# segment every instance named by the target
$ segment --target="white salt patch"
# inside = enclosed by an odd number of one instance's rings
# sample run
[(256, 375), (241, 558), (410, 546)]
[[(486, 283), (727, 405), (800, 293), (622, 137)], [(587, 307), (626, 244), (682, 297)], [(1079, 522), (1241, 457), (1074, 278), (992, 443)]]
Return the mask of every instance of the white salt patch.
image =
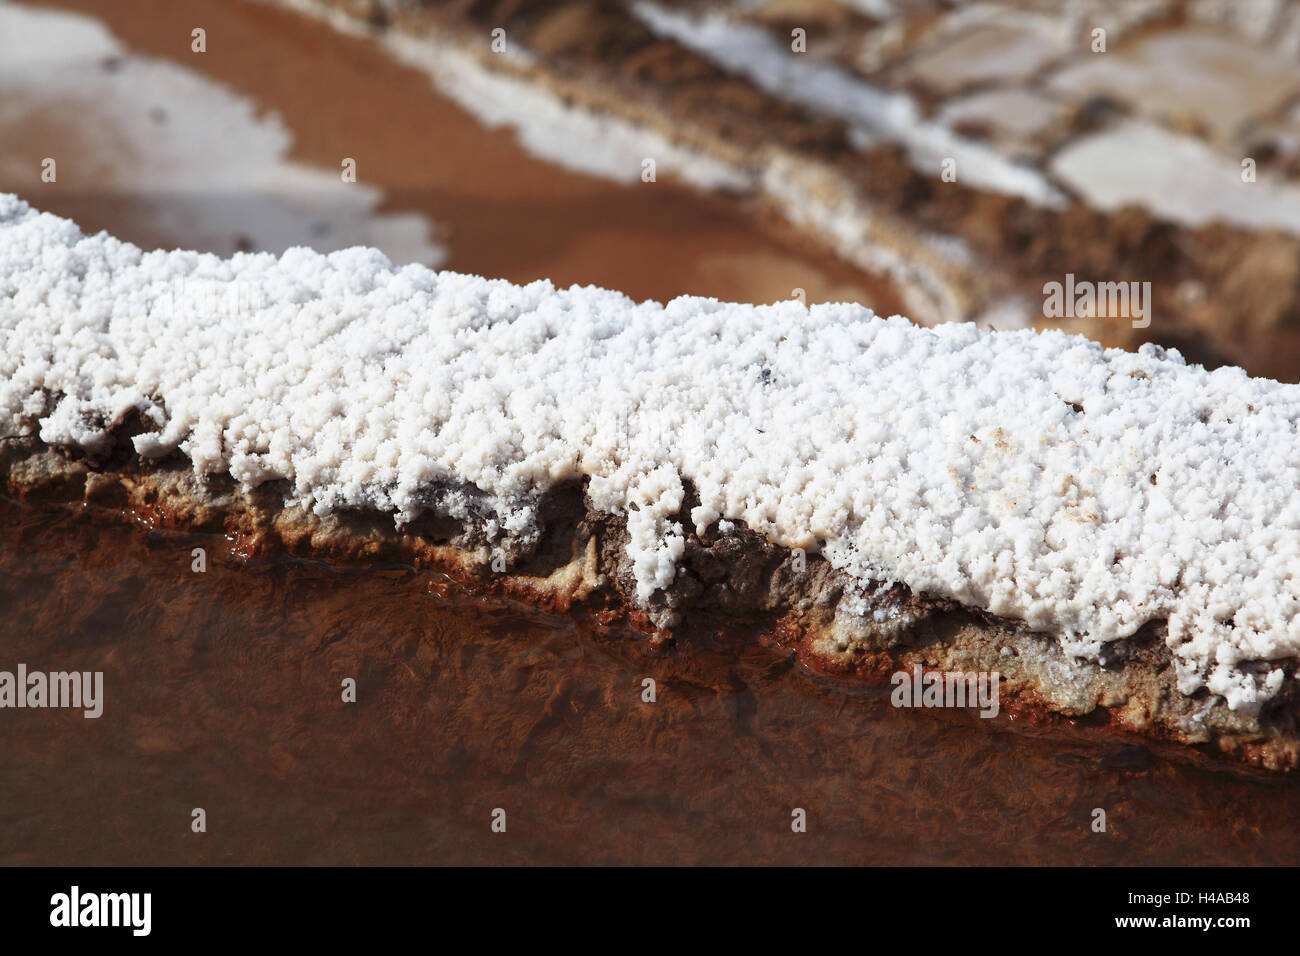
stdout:
[(1057, 38), (1058, 31), (1046, 31), (1037, 27), (1037, 18), (1027, 18), (1023, 11), (1017, 11), (1018, 18), (1012, 22), (979, 24), (937, 44), (930, 44), (909, 61), (904, 71), (907, 76), (945, 94), (957, 91), (969, 84), (995, 82), (1011, 83), (1026, 80), (1037, 70), (1065, 52), (1065, 47)]
[(1256, 183), (1243, 182), (1239, 162), (1228, 159), (1199, 142), (1142, 121), (1128, 121), (1070, 143), (1054, 156), (1050, 168), (1059, 180), (1079, 192), (1087, 204), (1108, 212), (1129, 204), (1143, 205), (1156, 215), (1193, 227), (1218, 220), (1250, 229), (1277, 228), (1300, 235), (1300, 189), (1259, 171)]
[[(849, 304), (749, 306), (683, 296), (664, 306), (592, 287), (564, 290), (391, 265), (379, 251), (357, 248), (325, 256), (305, 249), (224, 259), (190, 252), (148, 253), (0, 195), (0, 436), (38, 434), (46, 443), (95, 449), (118, 416), (137, 408), (159, 426), (134, 442), (146, 457), (181, 450), (200, 474), (228, 471), (245, 486), (285, 478), (293, 499), (323, 512), (351, 505), (413, 517), (434, 500), (453, 513), (487, 518), (490, 534), (534, 535), (538, 496), (559, 483), (587, 477), (593, 506), (626, 517), (640, 601), (673, 582), (686, 531), (675, 518), (690, 482), (701, 498), (689, 517), (697, 532), (721, 520), (743, 522), (783, 546), (817, 549), (868, 591), (893, 580), (1057, 633), (1066, 652), (1088, 660), (1150, 619), (1167, 618), (1187, 693), (1203, 684), (1249, 713), (1284, 680), (1240, 665), (1300, 653), (1300, 440), (1300, 389), (1225, 368), (1210, 372), (1148, 349), (1132, 355), (1057, 332), (985, 333), (966, 323), (926, 329)], [(242, 288), (235, 308), (204, 309), (205, 289)], [(483, 493), (445, 494), (468, 481)]]
[(857, 11), (869, 17), (882, 20), (894, 16), (896, 12), (890, 0), (845, 0), (844, 5)]
[(803, 106), (815, 112), (849, 122), (856, 145), (870, 145), (883, 139), (903, 143), (915, 168), (938, 175), (944, 158), (956, 159), (958, 180), (971, 186), (1025, 198), (1032, 203), (1055, 208), (1063, 205), (1064, 197), (1038, 170), (1013, 162), (992, 149), (959, 136), (946, 127), (923, 119), (913, 99), (905, 94), (889, 92), (874, 87), (842, 67), (817, 60), (809, 54), (794, 54), (763, 28), (716, 14), (698, 16), (668, 9), (648, 0), (635, 0), (631, 10), (656, 33), (671, 38), (729, 70), (745, 76), (766, 92)]
[(57, 69), (71, 62), (93, 61), (119, 52), (118, 44), (108, 29), (98, 21), (84, 16), (20, 7), (6, 1), (0, 5), (0, 47), (5, 53), (0, 65), (6, 72)]
[(1124, 49), (1088, 56), (1053, 76), (1047, 86), (1054, 93), (1077, 101), (1102, 92), (1128, 104), (1145, 117), (1162, 120), (1197, 117), (1218, 140), (1227, 140), (1253, 119), (1264, 116), (1300, 92), (1300, 75), (1295, 60), (1230, 36), (1216, 35), (1192, 29), (1159, 33)]
[(974, 320), (979, 327), (1001, 332), (1032, 328), (1035, 320), (1041, 313), (1041, 304), (1031, 302), (1021, 296), (1012, 296), (997, 301), (992, 304)]
[(949, 127), (961, 122), (977, 122), (987, 124), (1002, 132), (1018, 138), (1028, 138), (1047, 132), (1062, 120), (1065, 108), (1060, 104), (1034, 91), (1017, 88), (1003, 88), (980, 91), (967, 96), (946, 101), (938, 110), (938, 121)]
[[(60, 183), (83, 192), (103, 190), (149, 204), (149, 228), (158, 235), (221, 252), (233, 252), (241, 235), (257, 247), (277, 252), (306, 242), (328, 251), (360, 243), (376, 245), (395, 257), (436, 266), (445, 260), (445, 251), (428, 240), (428, 222), (417, 214), (376, 214), (384, 193), (364, 182), (343, 183), (337, 170), (317, 170), (287, 159), (293, 137), (277, 115), (260, 115), (256, 104), (215, 81), (162, 59), (137, 55), (124, 48), (101, 23), (83, 15), (35, 9), (0, 2), (0, 136), (19, 141), (32, 117), (48, 130), (71, 124), (78, 142), (100, 142), (90, 182), (74, 184), (78, 169), (87, 169), (88, 157), (53, 154), (60, 164)], [(0, 152), (0, 166), (9, 182), (29, 181), (39, 189), (40, 158), (19, 147)]]

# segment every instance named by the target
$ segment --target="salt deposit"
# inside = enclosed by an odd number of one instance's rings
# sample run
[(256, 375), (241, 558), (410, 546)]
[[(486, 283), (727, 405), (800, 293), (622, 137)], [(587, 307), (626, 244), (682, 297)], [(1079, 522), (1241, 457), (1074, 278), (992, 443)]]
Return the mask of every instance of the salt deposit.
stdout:
[(1111, 212), (1127, 205), (1142, 205), (1158, 216), (1195, 228), (1218, 220), (1246, 229), (1280, 229), (1300, 236), (1300, 188), (1261, 171), (1255, 181), (1244, 181), (1238, 159), (1224, 156), (1198, 140), (1181, 136), (1144, 120), (1124, 120), (1107, 129), (1073, 141), (1054, 155), (1050, 165), (1055, 178), (1072, 188), (1093, 208)]
[[(1283, 686), (1284, 670), (1249, 664), (1300, 653), (1300, 495), (1300, 387), (1247, 377), (1241, 369), (1187, 367), (1175, 353), (1115, 351), (1060, 332), (984, 332), (969, 324), (927, 329), (850, 304), (749, 306), (685, 297), (663, 305), (592, 287), (559, 289), (393, 265), (376, 250), (356, 248), (324, 255), (297, 247), (280, 256), (145, 252), (104, 234), (84, 238), (75, 225), (0, 195), (0, 436), (37, 435), (47, 443), (94, 451), (124, 414), (138, 409), (158, 430), (134, 438), (136, 451), (151, 459), (179, 449), (200, 475), (228, 472), (246, 487), (284, 478), (292, 500), (323, 513), (346, 506), (379, 509), (405, 522), (432, 505), (477, 522), (496, 538), (536, 535), (538, 498), (559, 483), (586, 478), (592, 507), (625, 517), (640, 602), (672, 584), (688, 531), (741, 520), (783, 546), (816, 550), (859, 582), (896, 581), (1055, 633), (1068, 654), (1089, 660), (1151, 619), (1167, 619), (1185, 694), (1204, 686), (1247, 713)], [(682, 526), (689, 485), (699, 496)]]

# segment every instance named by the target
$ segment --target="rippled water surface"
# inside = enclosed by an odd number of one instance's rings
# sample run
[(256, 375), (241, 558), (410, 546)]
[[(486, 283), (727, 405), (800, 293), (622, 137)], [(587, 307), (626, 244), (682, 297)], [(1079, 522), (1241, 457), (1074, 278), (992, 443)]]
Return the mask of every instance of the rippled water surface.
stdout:
[[(1030, 728), (1003, 717), (893, 710), (885, 688), (827, 681), (756, 635), (738, 646), (703, 640), (658, 653), (638, 638), (447, 588), (441, 576), (404, 569), (338, 569), (287, 561), (245, 566), (229, 560), (222, 539), (157, 535), (75, 509), (0, 502), (0, 669), (103, 670), (105, 711), (98, 721), (56, 710), (0, 710), (0, 863), (1103, 863), (1294, 863), (1300, 846), (1300, 781), (1217, 769), (1092, 731)], [(190, 570), (195, 546), (208, 549), (207, 573)], [(1092, 809), (1107, 810), (1108, 832), (1091, 832)], [(792, 809), (807, 810), (808, 832), (791, 832)], [(340, 700), (345, 677), (358, 680), (357, 703)], [(191, 811), (206, 810), (207, 833), (191, 833)], [(506, 810), (506, 833), (490, 831), (495, 808)], [(641, 700), (646, 677), (658, 682), (656, 703)]]

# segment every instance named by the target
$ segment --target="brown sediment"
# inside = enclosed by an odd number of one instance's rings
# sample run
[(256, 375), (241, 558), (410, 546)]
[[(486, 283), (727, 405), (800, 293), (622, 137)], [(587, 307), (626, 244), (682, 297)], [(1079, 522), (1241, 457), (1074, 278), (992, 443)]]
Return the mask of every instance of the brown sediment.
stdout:
[[(400, 528), (390, 515), (357, 509), (318, 514), (286, 501), (287, 483), (272, 482), (244, 491), (227, 476), (196, 477), (184, 457), (148, 465), (130, 453), (129, 436), (140, 428), (126, 421), (113, 431), (114, 441), (96, 460), (47, 447), (32, 438), (0, 441), (0, 472), (10, 493), (30, 499), (80, 502), (154, 529), (225, 535), (237, 557), (264, 559), (280, 554), (344, 565), (392, 562), (440, 572), (470, 592), (508, 597), (550, 612), (584, 611), (632, 625), (656, 646), (707, 632), (771, 636), (826, 674), (876, 681), (916, 665), (931, 671), (1000, 674), (1000, 692), (1010, 713), (1036, 721), (1068, 719), (1196, 748), (1221, 758), (1274, 771), (1300, 769), (1300, 697), (1292, 687), (1267, 703), (1256, 717), (1237, 713), (1209, 691), (1180, 694), (1163, 622), (1151, 622), (1137, 634), (1108, 644), (1099, 663), (1069, 659), (1052, 636), (952, 601), (913, 593), (901, 584), (859, 585), (817, 555), (780, 548), (739, 523), (724, 534), (715, 525), (700, 536), (689, 530), (673, 583), (645, 604), (636, 601), (623, 517), (593, 509), (579, 483), (552, 489), (538, 503), (540, 532), (526, 539), (488, 536), (481, 524), (430, 510)], [(1296, 669), (1300, 661), (1286, 659), (1257, 666)], [(682, 515), (691, 509), (689, 488)]]

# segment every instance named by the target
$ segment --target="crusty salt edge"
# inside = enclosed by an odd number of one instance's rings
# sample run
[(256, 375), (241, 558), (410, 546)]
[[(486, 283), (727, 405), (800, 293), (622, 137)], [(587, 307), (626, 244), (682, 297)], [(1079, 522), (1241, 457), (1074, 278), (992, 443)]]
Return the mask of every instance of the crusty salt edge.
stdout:
[[(583, 479), (593, 507), (626, 520), (626, 549), (640, 605), (672, 623), (660, 596), (673, 582), (689, 533), (737, 520), (780, 547), (816, 551), (864, 592), (891, 581), (1048, 632), (1070, 660), (1099, 661), (1108, 644), (1164, 619), (1184, 695), (1205, 687), (1249, 715), (1295, 675), (1249, 663), (1294, 658), (1300, 648), (1295, 581), (1300, 572), (1300, 503), (1290, 495), (1300, 475), (1300, 387), (1184, 365), (1177, 353), (1113, 351), (1062, 333), (987, 333), (965, 324), (926, 329), (853, 305), (734, 305), (684, 296), (665, 306), (590, 287), (562, 290), (392, 265), (374, 249), (217, 257), (189, 252), (147, 253), (104, 234), (84, 238), (75, 225), (0, 196), (0, 436), (37, 435), (45, 444), (96, 452), (113, 426), (134, 410), (153, 426), (133, 443), (146, 459), (182, 452), (199, 475), (229, 474), (245, 488), (283, 479), (287, 502), (323, 515), (347, 507), (391, 512), (400, 525), (428, 510), (479, 522), (489, 540), (526, 540), (539, 534), (538, 501), (551, 488)], [(689, 487), (698, 497), (684, 525), (678, 517)]]

